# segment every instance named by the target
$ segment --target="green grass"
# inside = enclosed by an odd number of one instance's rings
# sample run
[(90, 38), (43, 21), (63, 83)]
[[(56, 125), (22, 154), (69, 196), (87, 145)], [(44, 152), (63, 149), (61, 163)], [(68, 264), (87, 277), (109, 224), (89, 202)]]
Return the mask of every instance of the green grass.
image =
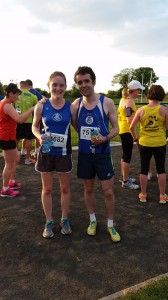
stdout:
[(129, 293), (125, 296), (123, 296), (115, 299), (120, 300), (168, 300), (168, 277), (164, 277), (158, 281), (155, 281), (143, 288), (140, 288), (138, 291)]

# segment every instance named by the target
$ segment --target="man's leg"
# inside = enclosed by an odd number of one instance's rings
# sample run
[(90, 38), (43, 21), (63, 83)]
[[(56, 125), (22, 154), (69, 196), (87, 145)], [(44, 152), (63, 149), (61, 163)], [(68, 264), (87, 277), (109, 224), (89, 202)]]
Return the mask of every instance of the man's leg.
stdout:
[(95, 201), (94, 188), (95, 180), (93, 179), (85, 179), (84, 181), (83, 179), (84, 191), (84, 196), (85, 202), (89, 215), (90, 219), (90, 223), (87, 229), (87, 233), (90, 235), (95, 235), (96, 233), (97, 222), (96, 219), (94, 205), (95, 207)]

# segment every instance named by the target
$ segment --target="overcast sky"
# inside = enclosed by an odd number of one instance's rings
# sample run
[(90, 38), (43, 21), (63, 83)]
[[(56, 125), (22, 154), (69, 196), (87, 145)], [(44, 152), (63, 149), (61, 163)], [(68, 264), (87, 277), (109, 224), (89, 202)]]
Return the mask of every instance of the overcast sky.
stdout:
[(160, 80), (159, 82), (168, 92), (168, 0), (80, 0), (0, 0), (0, 33), (1, 38), (0, 59), (0, 79), (3, 84), (8, 84), (11, 79), (15, 82), (29, 78), (33, 80), (34, 86), (48, 90), (46, 85), (49, 75), (56, 70), (64, 72), (67, 78), (68, 89), (74, 84), (73, 75), (79, 65), (86, 65), (92, 67), (96, 74), (97, 79), (96, 92), (105, 92), (112, 89), (111, 82), (113, 76), (125, 68), (152, 67)]

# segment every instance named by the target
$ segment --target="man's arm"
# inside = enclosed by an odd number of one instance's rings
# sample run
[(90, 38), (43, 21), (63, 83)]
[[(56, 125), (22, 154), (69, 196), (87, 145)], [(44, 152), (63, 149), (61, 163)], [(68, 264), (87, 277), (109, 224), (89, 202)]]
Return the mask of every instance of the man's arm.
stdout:
[(75, 100), (74, 101), (71, 105), (71, 123), (75, 130), (77, 131), (77, 112), (79, 104), (79, 98)]
[(109, 132), (108, 137), (110, 139), (116, 136), (117, 134), (118, 136), (119, 130), (117, 115), (117, 111), (114, 103), (112, 99), (108, 98), (105, 98), (104, 108), (109, 118), (109, 120), (112, 126), (112, 130)]

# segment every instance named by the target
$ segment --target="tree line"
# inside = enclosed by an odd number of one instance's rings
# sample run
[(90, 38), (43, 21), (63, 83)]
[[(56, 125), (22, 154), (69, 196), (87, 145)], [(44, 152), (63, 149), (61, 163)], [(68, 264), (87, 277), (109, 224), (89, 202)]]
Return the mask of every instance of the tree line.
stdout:
[[(111, 83), (113, 87), (117, 84), (119, 85), (119, 89), (117, 90), (109, 90), (106, 94), (102, 93), (103, 94), (110, 98), (121, 98), (121, 93), (122, 89), (126, 87), (130, 81), (135, 79), (136, 80), (140, 81), (141, 83), (145, 88), (144, 94), (146, 94), (150, 85), (154, 83), (160, 78), (156, 76), (156, 75), (153, 69), (154, 68), (146, 67), (141, 67), (136, 69), (130, 68), (126, 68), (122, 70), (117, 74), (113, 76)], [(78, 90), (76, 86), (76, 84), (74, 84), (71, 89), (66, 91), (65, 94), (65, 98), (74, 99), (80, 97), (81, 95)], [(39, 88), (36, 88), (42, 95), (48, 98), (51, 95), (45, 90), (43, 90)], [(7, 85), (3, 85), (1, 81), (0, 82), (0, 95), (4, 96), (4, 92)]]

